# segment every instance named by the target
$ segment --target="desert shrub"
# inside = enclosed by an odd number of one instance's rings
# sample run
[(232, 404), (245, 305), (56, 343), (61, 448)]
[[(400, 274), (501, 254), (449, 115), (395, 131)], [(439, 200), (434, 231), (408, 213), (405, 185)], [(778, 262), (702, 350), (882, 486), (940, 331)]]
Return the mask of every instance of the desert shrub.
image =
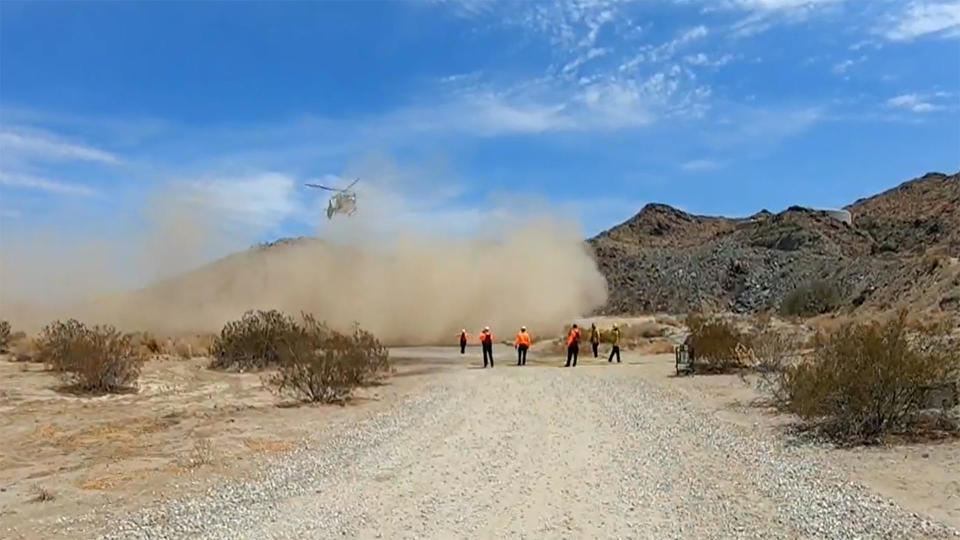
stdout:
[(190, 335), (185, 335), (168, 339), (167, 350), (174, 356), (184, 359), (211, 356), (211, 350), (219, 336), (212, 334), (194, 334)]
[(192, 469), (212, 464), (215, 460), (215, 454), (212, 443), (209, 438), (199, 438), (194, 441), (191, 450), (188, 455), (183, 455), (178, 458), (179, 466), (188, 469)]
[(83, 323), (74, 319), (70, 319), (64, 322), (58, 320), (49, 324), (42, 329), (36, 343), (37, 353), (34, 359), (41, 363), (46, 364), (48, 368), (54, 371), (64, 371), (72, 365), (73, 357), (70, 349), (89, 331)]
[(654, 339), (639, 345), (639, 351), (643, 354), (651, 354), (649, 355), (672, 353), (675, 349), (675, 345), (672, 341), (660, 339)]
[(160, 355), (166, 353), (166, 348), (164, 342), (160, 340), (150, 332), (139, 332), (131, 335), (133, 345), (139, 349), (143, 355), (147, 356), (152, 355)]
[(858, 442), (873, 441), (888, 433), (909, 430), (918, 425), (923, 410), (927, 408), (931, 391), (955, 384), (960, 370), (960, 354), (955, 349), (943, 347), (927, 347), (923, 345), (924, 336), (909, 336), (905, 312), (883, 323), (847, 324), (830, 334), (818, 337), (811, 360), (785, 368), (777, 389), (781, 397), (781, 406), (839, 440)]
[(792, 364), (798, 357), (805, 343), (804, 337), (799, 331), (774, 326), (769, 317), (760, 315), (755, 320), (755, 325), (750, 334), (750, 346), (741, 357), (741, 361), (749, 366), (758, 376), (756, 383), (759, 390), (771, 394), (775, 402), (782, 402), (785, 397), (782, 392), (782, 379), (788, 366)]
[(4, 320), (0, 320), (0, 352), (5, 352), (11, 340), (11, 331), (12, 333), (11, 325), (8, 321)]
[(957, 319), (952, 313), (940, 312), (921, 312), (908, 315), (906, 321), (906, 325), (908, 329), (928, 336), (941, 336), (951, 333), (957, 326)]
[(24, 332), (15, 332), (11, 338), (8, 348), (8, 352), (12, 360), (16, 362), (39, 362), (39, 351), (36, 338), (28, 337)]
[(676, 328), (681, 327), (682, 323), (672, 316), (668, 315), (658, 315), (655, 319), (658, 324), (665, 326)]
[(265, 311), (258, 310), (245, 313), (240, 320), (228, 322), (214, 341), (210, 351), (213, 358), (209, 367), (216, 369), (234, 369), (243, 370), (260, 369), (277, 365), (279, 357), (278, 346), (296, 330), (296, 325), (290, 316), (275, 310)]
[(647, 339), (661, 337), (665, 334), (665, 330), (662, 326), (655, 322), (645, 322), (635, 326), (629, 325), (623, 329), (623, 338), (645, 338)]
[(744, 352), (750, 345), (749, 335), (738, 330), (734, 324), (717, 317), (692, 313), (687, 316), (686, 324), (690, 331), (686, 344), (693, 349), (695, 360), (695, 371), (705, 373), (723, 373), (744, 367)]
[(49, 502), (55, 500), (56, 498), (55, 494), (48, 488), (38, 485), (33, 485), (30, 490), (32, 495), (30, 502), (41, 503)]
[[(619, 328), (621, 336), (621, 347), (625, 347), (657, 338), (660, 338), (666, 335), (668, 327), (652, 321), (634, 325), (626, 324), (621, 324)], [(614, 335), (612, 326), (606, 327), (598, 327), (600, 334), (600, 339), (602, 343), (612, 343)], [(589, 342), (590, 334), (590, 327), (581, 327), (581, 342)]]
[(388, 352), (372, 334), (357, 327), (350, 334), (340, 333), (317, 321), (311, 315), (304, 315), (303, 325), (298, 325), (281, 340), (278, 347), (279, 361), (278, 371), (265, 380), (266, 385), (277, 394), (291, 396), (307, 402), (331, 402), (345, 399), (355, 387), (372, 382), (389, 370)]
[(43, 329), (38, 346), (40, 357), (55, 371), (60, 372), (65, 382), (77, 390), (87, 392), (115, 392), (130, 388), (138, 379), (144, 360), (129, 334), (125, 334), (108, 325), (88, 327), (77, 321), (71, 320), (64, 323), (57, 321)]
[(783, 298), (780, 309), (782, 316), (812, 316), (827, 313), (834, 310), (839, 306), (841, 293), (836, 286), (823, 280), (816, 280), (797, 287)]

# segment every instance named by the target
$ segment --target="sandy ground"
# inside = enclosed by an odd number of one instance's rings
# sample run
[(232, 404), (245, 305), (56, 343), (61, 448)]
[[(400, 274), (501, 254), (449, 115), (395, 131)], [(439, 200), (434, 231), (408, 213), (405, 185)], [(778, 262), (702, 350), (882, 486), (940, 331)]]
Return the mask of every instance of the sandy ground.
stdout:
[[(39, 365), (0, 360), (0, 441), (0, 538), (8, 526), (27, 538), (72, 537), (73, 533), (58, 531), (55, 522), (60, 518), (78, 516), (91, 511), (107, 509), (115, 513), (204, 490), (208, 486), (243, 478), (259, 469), (265, 458), (295, 451), (316, 434), (389, 406), (398, 394), (415, 391), (416, 379), (405, 374), (430, 372), (418, 366), (403, 367), (389, 385), (359, 390), (353, 403), (345, 407), (323, 406), (286, 407), (262, 387), (259, 374), (223, 374), (205, 369), (208, 360), (150, 360), (143, 371), (138, 394), (84, 398), (57, 393), (58, 380)], [(35, 502), (41, 490), (54, 496), (49, 502)]]
[[(472, 347), (465, 358), (449, 347), (392, 350), (398, 373), (386, 385), (361, 390), (353, 405), (280, 407), (254, 374), (222, 374), (203, 369), (203, 360), (157, 360), (147, 363), (138, 394), (89, 399), (57, 394), (55, 377), (33, 365), (0, 361), (0, 519), (0, 536), (15, 538), (86, 537), (129, 512), (204, 493), (212, 487), (253, 478), (305, 446), (322, 447), (358, 423), (407, 405), (405, 400), (429, 388), (446, 396), (439, 410), (422, 414), (415, 428), (384, 440), (373, 461), (357, 461), (348, 478), (336, 477), (337, 497), (320, 500), (308, 494), (285, 498), (268, 527), (244, 529), (245, 537), (294, 537), (305, 533), (301, 520), (284, 518), (323, 510), (346, 516), (362, 502), (364, 520), (346, 521), (344, 530), (361, 537), (460, 537), (468, 531), (470, 537), (621, 536), (672, 517), (669, 506), (686, 500), (648, 501), (652, 494), (627, 485), (605, 485), (623, 469), (692, 482), (682, 462), (673, 462), (678, 470), (642, 470), (650, 453), (669, 451), (661, 440), (631, 439), (603, 392), (612, 384), (622, 393), (635, 384), (668, 392), (646, 394), (708, 418), (713, 428), (780, 434), (784, 420), (752, 404), (757, 394), (736, 376), (672, 378), (672, 355), (645, 356), (626, 353), (621, 367), (582, 357), (578, 370), (554, 369), (562, 360), (531, 356), (526, 369), (516, 369), (512, 349), (498, 346), (496, 371), (479, 369), (479, 349)], [(853, 450), (818, 449), (849, 478), (919, 514), (960, 528), (960, 476), (960, 444), (951, 443)], [(780, 523), (780, 517), (766, 493), (750, 487), (748, 467), (678, 434), (677, 448), (705, 472), (692, 483), (718, 501), (735, 488), (737, 501), (750, 507), (744, 514), (757, 523)], [(669, 434), (673, 419), (652, 403), (641, 420)], [(648, 503), (661, 510), (634, 514), (634, 506)], [(41, 489), (54, 497), (45, 503), (35, 500)]]
[[(891, 498), (908, 510), (933, 517), (956, 528), (960, 528), (960, 441), (951, 441), (851, 448), (833, 448), (825, 446), (820, 449), (826, 459), (835, 463), (847, 473), (852, 480), (862, 483), (881, 495)], [(668, 380), (671, 387), (682, 392), (723, 421), (776, 433), (787, 439), (790, 419), (763, 406), (761, 395), (755, 391), (756, 377), (741, 378), (735, 375), (718, 375), (674, 378), (672, 357), (638, 357), (642, 367), (639, 372), (646, 380), (657, 381)]]

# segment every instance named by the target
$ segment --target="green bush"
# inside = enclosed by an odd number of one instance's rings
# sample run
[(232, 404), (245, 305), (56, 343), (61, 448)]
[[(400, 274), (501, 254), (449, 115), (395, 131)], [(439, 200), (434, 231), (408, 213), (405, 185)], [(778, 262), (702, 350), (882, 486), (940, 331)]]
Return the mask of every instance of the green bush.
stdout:
[(228, 322), (223, 328), (219, 336), (215, 339), (210, 351), (212, 358), (210, 368), (217, 369), (255, 370), (277, 365), (279, 358), (278, 345), (297, 329), (294, 320), (289, 316), (276, 310), (258, 311), (246, 312), (240, 320)]
[(781, 314), (785, 316), (812, 316), (827, 313), (836, 309), (839, 305), (841, 296), (838, 288), (829, 282), (818, 280), (803, 285), (793, 290), (784, 297), (781, 303)]
[(952, 348), (925, 345), (923, 336), (908, 336), (905, 311), (898, 317), (885, 323), (856, 324), (848, 323), (829, 335), (818, 337), (814, 343), (814, 354), (811, 360), (785, 368), (777, 384), (782, 407), (839, 440), (855, 442), (874, 441), (891, 432), (908, 432), (919, 424), (921, 411), (928, 408), (930, 392), (955, 384), (960, 370), (960, 353)]

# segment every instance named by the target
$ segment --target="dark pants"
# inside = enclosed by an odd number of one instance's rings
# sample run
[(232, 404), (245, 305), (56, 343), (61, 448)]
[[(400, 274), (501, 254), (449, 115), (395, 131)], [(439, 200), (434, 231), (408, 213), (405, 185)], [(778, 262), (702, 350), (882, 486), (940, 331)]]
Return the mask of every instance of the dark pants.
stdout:
[(517, 366), (525, 365), (528, 348), (526, 345), (520, 345), (517, 347), (518, 355), (518, 359)]
[(492, 343), (489, 344), (485, 343), (482, 346), (483, 351), (483, 355), (484, 367), (487, 367), (488, 357), (489, 355), (489, 363), (490, 367), (494, 367), (494, 364), (492, 348)]
[(598, 351), (599, 343), (597, 342), (593, 342), (591, 343), (592, 347), (593, 355), (596, 359), (598, 356)]
[(571, 358), (572, 360), (572, 365), (576, 367), (579, 350), (579, 346), (576, 344), (568, 346), (567, 352), (567, 361), (565, 367), (571, 367)]
[(616, 355), (617, 361), (617, 363), (621, 363), (620, 350), (619, 346), (615, 345), (614, 345), (611, 351), (610, 355), (608, 359), (608, 362), (612, 362), (614, 355)]
[(465, 340), (461, 340), (460, 343), (460, 348), (461, 354), (465, 354), (465, 350), (467, 342)]

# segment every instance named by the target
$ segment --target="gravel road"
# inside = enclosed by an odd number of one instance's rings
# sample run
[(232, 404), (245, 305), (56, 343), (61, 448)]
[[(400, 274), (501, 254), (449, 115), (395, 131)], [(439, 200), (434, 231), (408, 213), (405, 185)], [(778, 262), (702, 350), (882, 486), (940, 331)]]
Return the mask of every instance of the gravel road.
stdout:
[(784, 444), (762, 430), (753, 430), (701, 413), (696, 403), (669, 389), (669, 379), (658, 385), (640, 377), (632, 365), (584, 365), (571, 369), (532, 365), (520, 368), (501, 361), (494, 370), (473, 369), (461, 366), (425, 376), (423, 385), (387, 412), (373, 414), (318, 441), (313, 447), (275, 463), (263, 479), (224, 487), (201, 497), (151, 509), (118, 523), (104, 538), (439, 538), (921, 538), (960, 537), (960, 533), (911, 513), (844, 479), (843, 474), (818, 458), (814, 449)]

